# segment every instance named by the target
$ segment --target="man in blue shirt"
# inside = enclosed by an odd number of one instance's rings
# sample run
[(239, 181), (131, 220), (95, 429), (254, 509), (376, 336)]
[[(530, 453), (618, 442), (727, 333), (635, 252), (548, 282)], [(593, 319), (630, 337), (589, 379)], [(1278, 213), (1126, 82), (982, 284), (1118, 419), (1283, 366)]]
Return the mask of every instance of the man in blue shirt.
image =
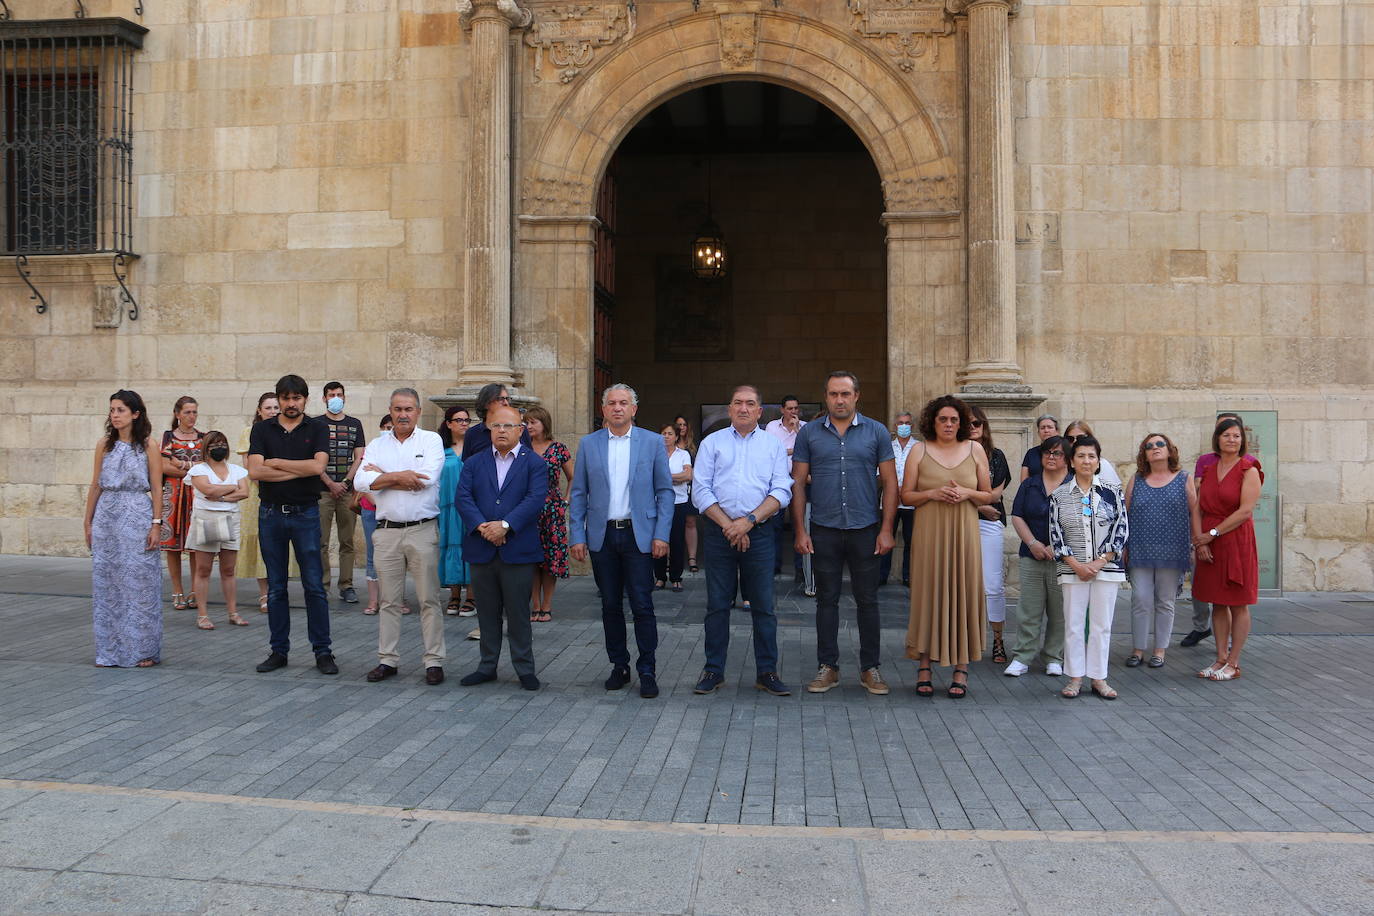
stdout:
[(729, 641), (729, 613), (738, 587), (750, 600), (756, 665), (756, 688), (780, 697), (791, 693), (778, 676), (777, 624), (773, 606), (773, 567), (775, 540), (771, 526), (781, 522), (777, 515), (792, 499), (787, 453), (781, 442), (757, 425), (763, 409), (758, 390), (750, 384), (736, 387), (729, 406), (731, 425), (706, 437), (699, 448), (693, 478), (692, 499), (705, 521), (700, 525), (707, 577), (707, 608), (705, 620), (706, 664), (694, 691), (699, 694), (711, 693), (721, 685)]
[[(825, 395), (827, 415), (822, 422), (808, 424), (799, 431), (793, 453), (793, 487), (792, 510), (797, 554), (813, 554), (817, 593), (817, 647), (819, 671), (807, 688), (811, 693), (824, 693), (839, 683), (838, 654), (839, 600), (845, 563), (849, 566), (852, 593), (856, 603), (860, 649), (861, 683), (871, 694), (886, 695), (890, 691), (880, 675), (880, 621), (877, 595), (880, 558), (891, 551), (898, 494), (893, 452), (886, 427), (858, 413), (859, 382), (851, 372), (835, 371), (827, 379)], [(804, 525), (808, 475), (811, 481), (812, 518), (809, 533)]]

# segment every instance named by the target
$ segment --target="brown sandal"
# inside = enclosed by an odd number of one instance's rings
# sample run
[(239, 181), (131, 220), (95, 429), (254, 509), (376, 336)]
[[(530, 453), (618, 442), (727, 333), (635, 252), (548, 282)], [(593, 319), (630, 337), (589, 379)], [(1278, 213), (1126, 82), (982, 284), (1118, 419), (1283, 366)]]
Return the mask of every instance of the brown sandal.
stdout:
[(236, 612), (228, 614), (227, 620), (231, 625), (243, 627), (244, 626), (249, 626), (248, 621), (243, 618)]
[(211, 630), (215, 629), (215, 626), (208, 616), (204, 615), (197, 616), (197, 627), (202, 630)]

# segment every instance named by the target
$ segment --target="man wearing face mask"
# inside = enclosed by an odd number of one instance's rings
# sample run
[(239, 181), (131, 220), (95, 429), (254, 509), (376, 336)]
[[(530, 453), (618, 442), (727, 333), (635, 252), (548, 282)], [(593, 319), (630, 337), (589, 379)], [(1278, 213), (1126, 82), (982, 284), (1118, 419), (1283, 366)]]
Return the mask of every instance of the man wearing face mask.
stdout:
[(356, 517), (349, 507), (350, 495), (365, 445), (364, 431), (360, 420), (345, 414), (345, 387), (340, 381), (331, 381), (324, 388), (325, 415), (321, 419), (328, 432), (328, 459), (325, 470), (319, 475), (324, 488), (319, 503), (323, 581), (326, 592), (330, 586), (331, 574), (329, 555), (332, 528), (337, 530), (339, 545), (339, 568), (338, 585), (340, 598), (347, 603), (357, 603), (358, 598), (353, 585)]
[[(915, 444), (912, 434), (912, 414), (904, 410), (895, 417), (896, 436), (892, 441), (899, 494), (907, 458)], [(893, 526), (894, 545), (898, 527), (902, 533), (902, 585), (909, 585), (910, 546), (913, 529), (914, 507), (899, 504), (896, 521)], [(897, 547), (881, 558), (879, 584), (887, 584)]]

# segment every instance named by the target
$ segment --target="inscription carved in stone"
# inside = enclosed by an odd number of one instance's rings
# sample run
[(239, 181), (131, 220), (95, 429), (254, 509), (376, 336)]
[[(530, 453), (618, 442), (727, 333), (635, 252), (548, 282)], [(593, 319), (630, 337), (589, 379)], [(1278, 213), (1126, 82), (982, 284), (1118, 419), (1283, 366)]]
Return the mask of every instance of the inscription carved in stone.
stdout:
[(883, 46), (895, 65), (904, 72), (912, 72), (917, 60), (929, 53), (934, 64), (939, 62), (939, 38), (953, 33), (955, 27), (946, 12), (944, 0), (847, 0), (850, 12), (856, 17), (855, 30), (866, 37), (874, 39)]
[(582, 216), (586, 214), (591, 193), (591, 186), (585, 182), (548, 178), (526, 178), (522, 187), (522, 213), (534, 216)]
[(955, 177), (947, 175), (937, 175), (887, 180), (882, 181), (885, 202), (887, 211), (936, 211), (945, 212), (956, 211), (960, 208), (958, 184)]
[(559, 82), (567, 84), (592, 62), (597, 48), (634, 37), (635, 13), (633, 5), (628, 3), (565, 3), (539, 10), (533, 28), (525, 35), (525, 43), (535, 50), (533, 77), (535, 81), (544, 81), (546, 60), (552, 68)]

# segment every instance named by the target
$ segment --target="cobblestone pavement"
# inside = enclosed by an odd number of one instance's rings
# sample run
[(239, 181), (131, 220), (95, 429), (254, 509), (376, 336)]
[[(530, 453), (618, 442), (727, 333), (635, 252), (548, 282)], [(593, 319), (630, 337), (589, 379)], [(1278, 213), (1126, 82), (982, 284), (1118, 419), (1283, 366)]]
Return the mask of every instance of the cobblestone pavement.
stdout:
[[(1129, 637), (1114, 638), (1112, 679), (1121, 700), (1059, 699), (1056, 680), (1037, 672), (1012, 680), (987, 661), (973, 665), (969, 698), (922, 700), (914, 696), (915, 664), (902, 658), (907, 596), (900, 586), (883, 589), (885, 674), (895, 689), (889, 698), (869, 697), (857, 684), (852, 614), (841, 635), (843, 686), (819, 697), (800, 691), (814, 670), (814, 604), (780, 579), (781, 675), (799, 692), (781, 699), (755, 691), (745, 616), (734, 626), (726, 687), (711, 697), (690, 692), (702, 662), (703, 579), (695, 576), (682, 596), (659, 592), (661, 698), (651, 701), (600, 687), (607, 670), (594, 585), (586, 577), (559, 584), (552, 624), (536, 625), (536, 656), (546, 688), (534, 694), (520, 690), (504, 658), (499, 682), (465, 690), (456, 679), (476, 665), (477, 645), (462, 638), (473, 622), (449, 617), (448, 683), (424, 686), (416, 617), (406, 618), (401, 676), (374, 686), (362, 677), (375, 664), (376, 619), (336, 602), (333, 637), (342, 674), (322, 677), (300, 649), (285, 670), (261, 676), (252, 669), (266, 654), (267, 628), (252, 599), (241, 603), (253, 627), (228, 628), (212, 585), (213, 632), (197, 631), (193, 612), (166, 611), (165, 663), (147, 671), (92, 667), (89, 560), (0, 557), (0, 778), (425, 810), (689, 824), (1042, 831), (1280, 831), (1364, 833), (1374, 828), (1374, 595), (1295, 595), (1260, 602), (1242, 680), (1218, 685), (1192, 676), (1211, 656), (1211, 645), (1170, 651), (1164, 669), (1122, 668)], [(542, 866), (558, 853), (533, 841), (528, 853)], [(1124, 597), (1117, 613), (1118, 632), (1130, 623)], [(303, 642), (305, 618), (298, 610), (295, 636)]]

